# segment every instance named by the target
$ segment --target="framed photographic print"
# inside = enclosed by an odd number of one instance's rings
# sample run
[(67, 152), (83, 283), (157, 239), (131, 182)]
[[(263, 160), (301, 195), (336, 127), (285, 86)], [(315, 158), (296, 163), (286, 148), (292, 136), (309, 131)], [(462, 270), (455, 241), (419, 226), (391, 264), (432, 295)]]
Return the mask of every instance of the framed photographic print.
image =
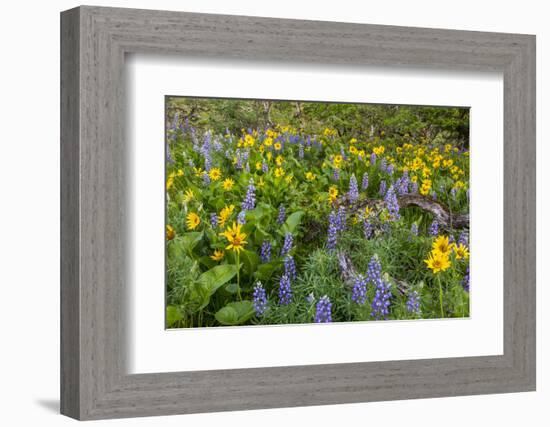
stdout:
[(80, 420), (311, 405), (535, 390), (535, 36), (93, 7), (83, 6), (61, 13), (62, 219), (61, 391), (62, 413)]

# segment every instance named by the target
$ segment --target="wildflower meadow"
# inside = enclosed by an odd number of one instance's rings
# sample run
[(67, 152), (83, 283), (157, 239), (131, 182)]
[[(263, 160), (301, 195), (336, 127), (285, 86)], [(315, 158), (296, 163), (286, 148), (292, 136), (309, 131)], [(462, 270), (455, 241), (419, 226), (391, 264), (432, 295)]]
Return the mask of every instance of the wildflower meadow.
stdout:
[(166, 328), (315, 323), (469, 317), (469, 108), (326, 103), (312, 102), (166, 97)]

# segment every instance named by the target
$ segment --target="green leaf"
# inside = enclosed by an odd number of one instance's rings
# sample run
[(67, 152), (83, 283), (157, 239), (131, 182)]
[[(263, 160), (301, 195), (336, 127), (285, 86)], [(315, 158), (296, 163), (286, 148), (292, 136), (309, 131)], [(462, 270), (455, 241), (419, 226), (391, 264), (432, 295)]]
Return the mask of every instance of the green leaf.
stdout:
[(183, 318), (180, 312), (177, 307), (170, 305), (166, 307), (166, 327), (169, 328), (173, 326), (176, 322), (182, 320)]
[(288, 217), (283, 225), (283, 230), (284, 228), (285, 233), (293, 233), (299, 224), (300, 224), (302, 216), (304, 215), (304, 211), (297, 211), (288, 216)]
[(203, 236), (203, 232), (188, 232), (190, 233), (185, 233), (181, 238), (181, 244), (187, 253), (191, 256), (193, 250), (201, 240)]
[(268, 281), (271, 277), (277, 268), (280, 266), (281, 262), (279, 261), (272, 261), (272, 262), (261, 264), (259, 265), (254, 274), (257, 279), (263, 281)]
[(240, 301), (238, 302), (233, 302), (228, 304), (217, 312), (215, 315), (216, 320), (222, 324), (232, 326), (242, 324), (251, 318), (254, 314), (254, 309), (252, 301)]
[(255, 272), (260, 260), (259, 256), (255, 252), (248, 250), (243, 250), (240, 255), (240, 259), (241, 259), (244, 265), (244, 269), (247, 274), (251, 276)]
[(209, 296), (213, 295), (218, 288), (233, 278), (237, 273), (237, 267), (232, 264), (227, 264), (214, 267), (200, 275), (196, 282), (201, 286), (208, 291)]
[(199, 260), (200, 263), (210, 269), (217, 265), (217, 262), (210, 258), (210, 256), (202, 256)]

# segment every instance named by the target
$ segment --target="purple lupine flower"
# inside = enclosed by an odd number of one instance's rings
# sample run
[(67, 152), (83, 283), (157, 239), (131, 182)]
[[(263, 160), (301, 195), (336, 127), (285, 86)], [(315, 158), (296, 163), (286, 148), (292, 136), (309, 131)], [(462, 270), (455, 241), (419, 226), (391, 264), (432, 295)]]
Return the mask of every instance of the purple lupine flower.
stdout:
[(245, 171), (249, 173), (250, 171), (250, 165), (248, 161), (247, 161), (245, 165)]
[(170, 146), (169, 142), (167, 142), (166, 147), (166, 159), (167, 163), (172, 164), (174, 163), (173, 156), (172, 158)]
[(467, 231), (463, 230), (460, 234), (458, 239), (458, 243), (459, 245), (461, 244), (465, 246), (469, 246), (469, 235)]
[(218, 218), (216, 214), (217, 213), (212, 213), (210, 217), (210, 220), (212, 228), (216, 228), (218, 224)]
[(340, 205), (337, 216), (337, 221), (338, 231), (345, 231), (347, 226), (346, 219), (346, 214), (345, 207)]
[(397, 197), (395, 193), (393, 185), (391, 185), (388, 190), (386, 194), (384, 199), (391, 219), (394, 220), (400, 220), (399, 207)]
[(367, 281), (370, 282), (376, 286), (381, 279), (381, 275), (382, 269), (381, 264), (377, 256), (373, 255), (370, 260), (368, 265), (367, 272)]
[(311, 147), (311, 138), (309, 135), (306, 139), (306, 147), (309, 147), (307, 148)]
[(315, 300), (314, 294), (312, 293), (310, 293), (310, 295), (309, 293), (307, 297), (306, 295), (306, 301), (310, 304), (312, 304)]
[(262, 172), (265, 174), (267, 174), (269, 169), (268, 166), (267, 162), (263, 161), (262, 164)]
[(387, 167), (387, 161), (384, 157), (380, 162), (379, 166), (381, 171), (386, 171)]
[(255, 312), (258, 317), (263, 315), (265, 313), (268, 304), (266, 292), (259, 280), (254, 287), (253, 296), (253, 305)]
[(333, 210), (329, 215), (328, 235), (327, 240), (327, 247), (330, 252), (336, 249), (338, 233), (338, 219), (337, 215)]
[(395, 184), (396, 190), (398, 195), (404, 195), (408, 193), (409, 187), (409, 180), (408, 171), (404, 171), (403, 175), (397, 180)]
[(202, 176), (203, 183), (205, 186), (210, 184), (211, 181), (209, 176), (208, 173), (204, 172)]
[(280, 204), (279, 207), (277, 221), (278, 224), (280, 225), (284, 223), (286, 219), (286, 210), (284, 206), (285, 205)]
[(391, 295), (391, 284), (384, 281), (384, 279), (380, 279), (377, 284), (374, 297), (371, 306), (371, 316), (378, 320), (383, 319), (387, 319), (389, 312), (390, 301)]
[(408, 297), (406, 304), (407, 311), (411, 313), (420, 314), (420, 301), (419, 296), (417, 291), (415, 290), (416, 291), (409, 292)]
[(349, 185), (348, 197), (351, 202), (354, 202), (358, 200), (359, 196), (358, 185), (357, 180), (354, 174), (351, 175)]
[(393, 175), (395, 167), (393, 164), (391, 164), (387, 166), (386, 171), (390, 176)]
[(238, 147), (235, 154), (236, 156), (236, 163), (235, 168), (238, 170), (242, 170), (243, 166), (243, 158), (241, 152), (241, 151)]
[(246, 211), (240, 211), (238, 215), (237, 216), (237, 223), (241, 225), (244, 225), (246, 222)]
[(386, 190), (387, 186), (386, 187), (386, 182), (385, 180), (381, 180), (380, 182), (379, 193), (382, 197), (383, 196), (386, 194)]
[(340, 173), (339, 169), (335, 168), (333, 171), (333, 180), (335, 181), (339, 181), (340, 177)]
[(242, 206), (243, 211), (251, 210), (254, 209), (255, 205), (255, 188), (254, 183), (252, 178), (251, 178), (248, 186), (244, 201), (243, 201), (241, 206)]
[(371, 165), (375, 165), (376, 163), (377, 157), (375, 153), (373, 153), (375, 152), (371, 153), (370, 158), (370, 163)]
[(280, 278), (278, 298), (279, 297), (279, 305), (289, 305), (292, 299), (292, 292), (290, 280), (288, 276), (284, 275)]
[(368, 187), (369, 182), (369, 178), (368, 173), (364, 173), (362, 179), (362, 185), (361, 183), (362, 190), (366, 190)]
[(437, 236), (439, 231), (439, 224), (437, 220), (433, 220), (429, 228), (429, 235), (433, 236)]
[(302, 161), (304, 157), (304, 148), (303, 144), (299, 144), (299, 157)]
[(354, 285), (352, 291), (352, 301), (356, 303), (361, 305), (365, 303), (366, 299), (367, 286), (367, 282), (365, 278), (361, 275), (357, 275), (355, 279)]
[(348, 157), (343, 147), (340, 148), (340, 153), (344, 161), (347, 161), (348, 159)]
[(326, 294), (318, 300), (316, 307), (316, 312), (314, 320), (315, 323), (328, 323), (332, 322), (331, 309), (332, 305), (328, 296)]
[(366, 239), (370, 239), (373, 235), (374, 231), (374, 229), (371, 223), (366, 219), (364, 219), (363, 222), (363, 232), (364, 236)]
[(284, 259), (284, 267), (285, 275), (289, 277), (290, 281), (295, 279), (297, 274), (296, 271), (296, 265), (293, 256), (289, 255), (286, 255)]
[(264, 264), (265, 263), (269, 262), (271, 259), (271, 242), (267, 240), (264, 240), (262, 244), (260, 254), (261, 260)]
[(437, 200), (437, 193), (434, 191), (432, 191), (431, 196), (433, 200)]
[(453, 200), (456, 200), (456, 195), (457, 191), (455, 187), (454, 186), (451, 190), (451, 196)]
[(469, 266), (468, 266), (465, 274), (462, 281), (462, 285), (465, 291), (468, 292), (469, 292), (470, 288), (470, 270)]
[(418, 183), (416, 182), (411, 182), (410, 185), (410, 193), (413, 194), (417, 194), (418, 192)]
[(281, 250), (280, 256), (283, 257), (288, 254), (288, 252), (292, 249), (293, 241), (293, 235), (290, 233), (286, 233), (285, 236), (283, 246)]
[(209, 171), (211, 167), (210, 145), (211, 140), (211, 136), (210, 132), (206, 132), (204, 136), (202, 148), (201, 146), (201, 152), (204, 158), (204, 163), (205, 171)]
[(412, 223), (410, 231), (412, 236), (418, 236), (418, 225), (416, 223)]

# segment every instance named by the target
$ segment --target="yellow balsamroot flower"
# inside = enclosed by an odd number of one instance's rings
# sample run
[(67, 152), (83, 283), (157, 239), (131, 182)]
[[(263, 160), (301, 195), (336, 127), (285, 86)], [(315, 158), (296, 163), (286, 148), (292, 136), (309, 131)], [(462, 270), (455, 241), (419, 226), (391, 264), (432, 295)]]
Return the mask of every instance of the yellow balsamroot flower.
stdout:
[(208, 174), (210, 178), (214, 181), (216, 181), (220, 179), (221, 177), (221, 172), (219, 168), (212, 168), (209, 172)]
[(328, 137), (335, 136), (337, 135), (337, 131), (334, 129), (329, 128), (325, 128), (323, 132), (323, 135)]
[(226, 222), (233, 212), (236, 206), (232, 205), (228, 205), (230, 206), (225, 206), (221, 211), (218, 219), (220, 226), (224, 226)]
[(234, 221), (232, 227), (228, 227), (226, 231), (220, 234), (224, 236), (228, 241), (229, 243), (225, 250), (232, 250), (236, 252), (240, 252), (244, 247), (247, 243), (246, 239), (247, 235), (241, 231), (242, 225), (235, 222)]
[(379, 156), (385, 152), (385, 147), (381, 145), (377, 147), (375, 147), (373, 148), (373, 152), (378, 156)]
[(458, 245), (454, 245), (454, 251), (457, 259), (463, 259), (467, 260), (469, 257), (469, 253), (468, 248), (462, 243)]
[(432, 246), (434, 252), (440, 252), (448, 255), (453, 247), (453, 244), (449, 242), (449, 237), (447, 236), (439, 235), (433, 243)]
[(278, 155), (275, 160), (277, 165), (280, 166), (283, 164), (284, 158), (280, 155)]
[(213, 254), (213, 255), (210, 256), (211, 259), (215, 261), (219, 261), (224, 258), (224, 251), (220, 250), (215, 250)]
[(333, 160), (334, 166), (339, 169), (343, 161), (343, 159), (342, 155), (338, 154), (339, 155), (334, 156)]
[(184, 173), (182, 169), (178, 169), (177, 174), (176, 172), (176, 176), (180, 177), (184, 175)]
[(368, 217), (371, 213), (372, 209), (367, 206), (366, 206), (364, 211), (365, 217)]
[(280, 142), (276, 142), (274, 145), (274, 149), (277, 151), (280, 151), (282, 148), (282, 144)]
[(285, 181), (290, 184), (293, 178), (293, 175), (289, 175), (285, 177)]
[(305, 178), (309, 181), (313, 181), (315, 179), (315, 175), (312, 172), (308, 171), (307, 173), (306, 171)]
[(275, 169), (275, 175), (276, 177), (280, 177), (285, 175), (285, 172), (283, 168), (279, 167)]
[(265, 151), (265, 147), (264, 145), (260, 145), (258, 148), (259, 152), (262, 153)]
[(443, 166), (444, 168), (448, 168), (452, 166), (453, 164), (453, 160), (451, 159), (447, 159), (449, 160), (444, 160), (443, 162)]
[(234, 184), (234, 183), (233, 179), (229, 178), (227, 178), (223, 181), (222, 186), (222, 188), (227, 191), (231, 190), (233, 188)]
[(201, 221), (199, 217), (196, 213), (192, 212), (187, 215), (186, 219), (186, 223), (187, 227), (189, 230), (193, 230), (197, 228)]
[(175, 235), (175, 231), (173, 227), (170, 225), (166, 225), (166, 238), (167, 240), (171, 240), (174, 239)]
[(202, 177), (204, 172), (200, 167), (194, 167), (194, 172), (196, 177)]
[(349, 144), (353, 144), (357, 143), (357, 139), (356, 138), (352, 138), (351, 140), (350, 138)]
[(331, 186), (329, 189), (328, 194), (329, 192), (329, 199), (332, 203), (333, 202), (337, 199), (338, 194), (338, 190), (335, 186)]
[(264, 145), (268, 147), (272, 145), (273, 145), (273, 138), (271, 137), (267, 137), (263, 142)]
[(416, 175), (415, 175), (410, 178), (411, 182), (412, 182), (416, 183), (418, 179)]
[(267, 158), (269, 162), (272, 158), (272, 154), (271, 151), (268, 151), (267, 154)]
[(460, 180), (455, 182), (454, 187), (458, 189), (465, 188), (465, 183)]
[(357, 147), (356, 147), (352, 145), (349, 148), (349, 152), (354, 155), (355, 155), (359, 152), (358, 151)]
[(186, 190), (183, 197), (183, 201), (186, 203), (187, 203), (194, 199), (194, 194), (192, 190), (191, 189), (187, 189), (189, 190)]
[(255, 166), (256, 170), (259, 170), (257, 171), (261, 170), (262, 166), (262, 163), (258, 161), (259, 162), (256, 162)]
[(174, 177), (172, 176), (168, 176), (166, 183), (166, 190), (170, 190), (168, 189), (172, 188), (174, 181)]
[(246, 134), (244, 138), (244, 144), (246, 147), (250, 147), (254, 146), (255, 142), (255, 138), (251, 135), (250, 134)]
[(263, 188), (265, 185), (265, 181), (264, 183), (263, 177), (260, 177), (256, 185), (259, 188)]
[(434, 274), (444, 271), (450, 267), (450, 262), (448, 254), (442, 253), (438, 251), (432, 251), (424, 262), (426, 263), (428, 268), (431, 269)]

